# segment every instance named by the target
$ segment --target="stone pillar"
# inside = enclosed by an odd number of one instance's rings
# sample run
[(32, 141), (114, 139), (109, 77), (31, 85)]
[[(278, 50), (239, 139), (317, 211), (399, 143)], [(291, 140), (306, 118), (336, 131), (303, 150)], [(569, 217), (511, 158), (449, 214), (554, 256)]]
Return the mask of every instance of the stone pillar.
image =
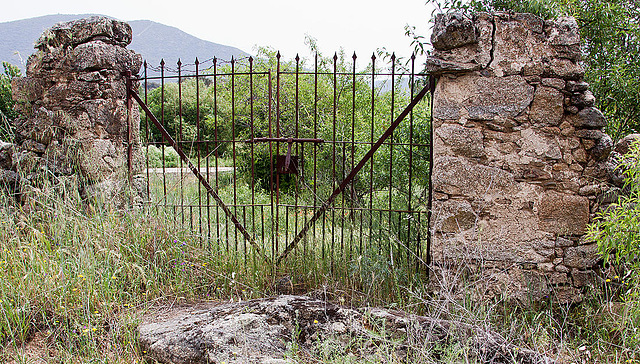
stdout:
[[(122, 73), (129, 71), (137, 75), (142, 63), (141, 55), (125, 48), (132, 40), (131, 27), (126, 23), (102, 17), (84, 19), (58, 24), (44, 32), (35, 45), (37, 52), (28, 58), (26, 77), (15, 79), (12, 84), (14, 100), (21, 115), (15, 126), (15, 152), (13, 156), (13, 167), (28, 185), (37, 186), (46, 180), (55, 183), (73, 180), (82, 197), (90, 199), (99, 198), (121, 205), (128, 201), (125, 197), (132, 187), (136, 200), (142, 197), (142, 184), (139, 177), (132, 177), (133, 185), (129, 185), (129, 167), (134, 175), (141, 173), (143, 160), (139, 137), (140, 118), (135, 104), (130, 114), (127, 109), (126, 80)], [(127, 150), (132, 145), (131, 168)], [(129, 127), (132, 137), (129, 141)]]
[(545, 21), (531, 14), (479, 13), (471, 18), (461, 14), (439, 14), (431, 38), (434, 50), (427, 62), (428, 71), (438, 78), (433, 104), (434, 150), (433, 182), (432, 255), (434, 263), (467, 259), (496, 268), (496, 280), (503, 282), (503, 289), (514, 294), (532, 294), (536, 297), (552, 294), (564, 301), (580, 299), (580, 289), (593, 274), (592, 267), (596, 263), (595, 245), (584, 241), (585, 229), (598, 207), (597, 196), (606, 190), (606, 159), (612, 147), (612, 140), (602, 130), (606, 123), (603, 115), (594, 105), (594, 98), (583, 79), (584, 71), (580, 64), (580, 39), (577, 24), (573, 18), (560, 18), (555, 21)]

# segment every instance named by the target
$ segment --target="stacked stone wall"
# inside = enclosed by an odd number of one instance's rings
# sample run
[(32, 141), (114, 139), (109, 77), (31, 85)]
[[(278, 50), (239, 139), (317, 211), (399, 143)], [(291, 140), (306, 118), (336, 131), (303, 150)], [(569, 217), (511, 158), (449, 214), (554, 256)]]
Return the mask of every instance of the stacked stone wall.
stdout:
[[(138, 73), (142, 63), (141, 56), (126, 48), (132, 37), (130, 26), (126, 23), (103, 17), (94, 17), (58, 24), (45, 31), (35, 44), (36, 52), (28, 58), (26, 77), (14, 79), (12, 84), (13, 96), (21, 116), (15, 121), (15, 145), (5, 148), (8, 152), (0, 155), (0, 164), (14, 179), (13, 184), (20, 194), (30, 187), (38, 187), (46, 181), (70, 186), (78, 191), (82, 197), (90, 199), (101, 198), (121, 205), (132, 186), (135, 192), (131, 195), (138, 199), (142, 197), (141, 178), (133, 177), (133, 185), (129, 184), (129, 170), (135, 175), (141, 172), (143, 163), (139, 137), (140, 120), (136, 106), (128, 112), (125, 72)], [(131, 164), (128, 157), (131, 146)]]
[(563, 301), (580, 299), (580, 289), (593, 279), (593, 268), (597, 261), (594, 244), (583, 239), (587, 226), (600, 206), (603, 194), (608, 190), (607, 158), (613, 146), (613, 140), (602, 131), (606, 123), (603, 114), (594, 106), (595, 98), (583, 80), (584, 70), (580, 63), (580, 38), (577, 24), (573, 18), (563, 18), (547, 22), (531, 14), (480, 13), (470, 17), (460, 14), (442, 14), (437, 16), (432, 39), (434, 50), (427, 63), (430, 73), (438, 77), (433, 103), (434, 140), (432, 243), (432, 254), (435, 265), (463, 259), (479, 262), (494, 268), (492, 274), (501, 287), (498, 292), (529, 293), (537, 297), (553, 294)]

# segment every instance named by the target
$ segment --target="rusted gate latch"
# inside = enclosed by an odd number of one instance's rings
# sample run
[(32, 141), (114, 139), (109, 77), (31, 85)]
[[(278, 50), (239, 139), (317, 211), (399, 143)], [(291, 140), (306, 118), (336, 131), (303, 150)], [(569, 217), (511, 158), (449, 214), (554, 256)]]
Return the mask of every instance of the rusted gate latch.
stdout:
[(244, 141), (248, 143), (271, 142), (286, 142), (288, 146), (286, 155), (276, 155), (276, 172), (280, 174), (297, 174), (300, 161), (299, 156), (292, 155), (291, 151), (293, 143), (312, 143), (316, 144), (320, 143), (324, 143), (324, 139), (310, 138), (282, 138), (260, 137)]

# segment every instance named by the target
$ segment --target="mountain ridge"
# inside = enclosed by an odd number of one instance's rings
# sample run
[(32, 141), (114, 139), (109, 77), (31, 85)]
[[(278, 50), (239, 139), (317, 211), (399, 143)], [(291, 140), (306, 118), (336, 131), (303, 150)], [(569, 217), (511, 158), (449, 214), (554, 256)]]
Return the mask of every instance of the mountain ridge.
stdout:
[[(249, 54), (237, 48), (200, 39), (183, 31), (178, 28), (149, 20), (135, 20), (126, 22), (132, 27), (133, 39), (128, 48), (140, 53), (150, 66), (157, 66), (163, 58), (167, 64), (175, 64), (179, 58), (185, 63), (192, 63), (196, 57), (209, 58), (217, 57), (222, 60), (228, 60), (248, 56)], [(32, 46), (45, 29), (49, 28), (57, 23), (99, 15), (97, 14), (55, 14), (0, 23), (0, 61), (5, 61), (20, 67), (24, 73), (27, 58), (36, 51)]]

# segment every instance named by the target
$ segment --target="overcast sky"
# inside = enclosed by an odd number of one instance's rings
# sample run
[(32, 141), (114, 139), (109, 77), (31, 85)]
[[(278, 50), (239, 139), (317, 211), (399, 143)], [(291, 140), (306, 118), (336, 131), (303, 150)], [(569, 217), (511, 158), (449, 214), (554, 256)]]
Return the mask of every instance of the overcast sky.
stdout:
[(316, 1), (302, 0), (215, 0), (201, 1), (185, 0), (165, 1), (112, 0), (100, 1), (76, 0), (33, 0), (26, 3), (19, 1), (5, 1), (0, 12), (0, 22), (15, 20), (51, 14), (79, 14), (94, 13), (111, 16), (123, 20), (150, 20), (177, 27), (186, 32), (203, 39), (222, 44), (233, 46), (254, 54), (254, 46), (270, 46), (280, 50), (285, 57), (292, 59), (297, 51), (303, 56), (308, 53), (304, 40), (306, 34), (316, 38), (321, 51), (326, 54), (332, 53), (342, 47), (349, 55), (355, 50), (360, 57), (368, 57), (378, 48), (385, 47), (396, 52), (400, 56), (407, 56), (411, 53), (410, 39), (404, 35), (406, 25), (415, 26), (418, 34), (426, 35), (430, 27), (428, 23), (432, 8), (423, 0), (320, 0)]

